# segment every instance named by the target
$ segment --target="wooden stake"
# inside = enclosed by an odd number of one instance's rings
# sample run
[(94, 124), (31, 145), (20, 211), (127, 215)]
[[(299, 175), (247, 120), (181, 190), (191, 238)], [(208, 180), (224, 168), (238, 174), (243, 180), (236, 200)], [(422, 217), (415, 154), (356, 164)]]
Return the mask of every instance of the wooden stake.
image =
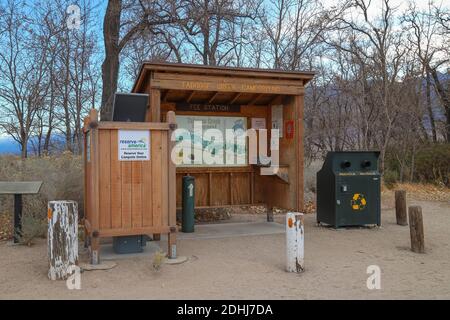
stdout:
[(304, 234), (303, 213), (297, 213), (289, 212), (286, 216), (286, 245), (287, 267), (287, 272), (295, 272), (299, 273), (304, 271)]
[(52, 280), (63, 279), (67, 279), (71, 274), (74, 269), (74, 266), (78, 265), (78, 207), (76, 201), (50, 201), (48, 204), (48, 249), (49, 267), (48, 277)]
[(423, 221), (422, 214), (422, 210), (420, 206), (410, 206), (409, 209), (410, 234), (411, 238), (411, 251), (418, 253), (425, 253), (424, 236)]
[(395, 193), (395, 202), (396, 220), (398, 225), (400, 225), (404, 226), (408, 225), (407, 218), (406, 194), (406, 190), (396, 190)]

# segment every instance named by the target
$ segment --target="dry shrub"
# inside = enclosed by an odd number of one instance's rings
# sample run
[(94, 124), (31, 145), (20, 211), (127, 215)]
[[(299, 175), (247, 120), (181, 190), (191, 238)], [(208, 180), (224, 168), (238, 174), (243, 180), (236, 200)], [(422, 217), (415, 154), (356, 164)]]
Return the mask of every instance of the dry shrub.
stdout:
[(322, 168), (323, 162), (324, 161), (314, 160), (314, 161), (307, 163), (305, 163), (304, 172), (305, 203), (313, 202), (315, 201), (316, 185), (316, 175), (318, 171)]
[(154, 271), (159, 271), (164, 263), (165, 257), (166, 257), (165, 253), (161, 250), (158, 251), (153, 254), (153, 259), (152, 266)]
[[(29, 238), (34, 235), (32, 238), (45, 234), (40, 231), (43, 222), (46, 226), (47, 205), (48, 201), (57, 200), (72, 200), (77, 201), (80, 212), (80, 218), (83, 214), (83, 165), (81, 156), (74, 155), (68, 151), (58, 156), (32, 157), (23, 160), (18, 157), (12, 156), (0, 156), (0, 180), (5, 181), (44, 181), (38, 195), (23, 195), (23, 231), (29, 235), (23, 234), (24, 238)], [(2, 213), (13, 214), (13, 196), (1, 196)]]
[(19, 232), (20, 238), (20, 242), (21, 244), (30, 246), (34, 243), (34, 239), (38, 238), (42, 238), (46, 237), (47, 231), (47, 225), (46, 220), (39, 216), (34, 215), (29, 213), (23, 215), (22, 220), (22, 230), (23, 231)]

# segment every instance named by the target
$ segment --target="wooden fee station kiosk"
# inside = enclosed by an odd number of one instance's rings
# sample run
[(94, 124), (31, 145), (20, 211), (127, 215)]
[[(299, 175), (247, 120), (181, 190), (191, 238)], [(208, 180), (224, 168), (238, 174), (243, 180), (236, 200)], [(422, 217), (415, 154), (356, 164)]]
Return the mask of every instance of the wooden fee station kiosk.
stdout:
[[(287, 71), (146, 62), (142, 67), (131, 92), (149, 95), (147, 111), (145, 117), (146, 122), (136, 123), (97, 121), (95, 113), (85, 120), (86, 148), (88, 156), (85, 156), (86, 194), (86, 231), (92, 242), (92, 251), (98, 252), (98, 237), (167, 233), (169, 237), (169, 257), (175, 243), (176, 227), (176, 208), (181, 206), (182, 177), (186, 175), (195, 176), (195, 207), (200, 208), (264, 204), (270, 208), (275, 207), (302, 212), (303, 208), (303, 111), (305, 86), (314, 76), (313, 72)], [(280, 129), (279, 152), (279, 169), (276, 175), (261, 175), (262, 166), (249, 162), (248, 143), (238, 151), (245, 161), (238, 164), (207, 165), (203, 164), (174, 164), (171, 160), (171, 151), (175, 144), (170, 138), (174, 128), (185, 129), (192, 133), (194, 121), (202, 121), (205, 129), (212, 128), (222, 131), (238, 126), (242, 129), (268, 129), (267, 143), (270, 147), (270, 128)], [(150, 148), (149, 161), (120, 161), (117, 144), (119, 130), (149, 130)], [(256, 139), (263, 139), (259, 133)]]

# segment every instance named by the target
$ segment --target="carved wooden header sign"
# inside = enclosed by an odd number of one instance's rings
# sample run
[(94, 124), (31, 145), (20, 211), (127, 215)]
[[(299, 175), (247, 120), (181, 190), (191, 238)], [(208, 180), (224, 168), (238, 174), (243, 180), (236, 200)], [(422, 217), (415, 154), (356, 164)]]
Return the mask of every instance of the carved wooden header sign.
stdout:
[(223, 104), (194, 104), (182, 102), (180, 103), (176, 103), (176, 111), (185, 111), (208, 112), (235, 112), (239, 113), (241, 109), (241, 105)]

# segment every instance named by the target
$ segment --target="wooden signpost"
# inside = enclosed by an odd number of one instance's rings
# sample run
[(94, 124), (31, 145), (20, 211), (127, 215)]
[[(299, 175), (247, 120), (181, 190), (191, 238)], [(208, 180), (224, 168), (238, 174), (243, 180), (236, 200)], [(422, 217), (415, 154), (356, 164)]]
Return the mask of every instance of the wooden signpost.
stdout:
[(13, 231), (14, 238), (13, 243), (19, 243), (20, 238), (22, 230), (22, 194), (37, 194), (41, 187), (43, 181), (23, 182), (10, 182), (0, 181), (0, 194), (14, 194), (14, 233)]

